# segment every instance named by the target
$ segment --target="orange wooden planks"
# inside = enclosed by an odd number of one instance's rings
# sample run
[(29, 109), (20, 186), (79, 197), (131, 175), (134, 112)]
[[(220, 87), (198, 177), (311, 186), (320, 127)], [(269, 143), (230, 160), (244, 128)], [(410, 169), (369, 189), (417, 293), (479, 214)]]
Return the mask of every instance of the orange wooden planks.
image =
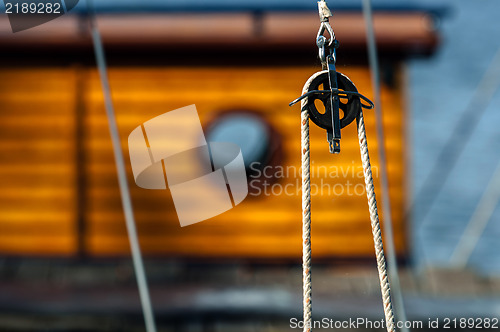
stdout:
[[(89, 254), (97, 256), (128, 255), (129, 250), (100, 83), (95, 69), (32, 68), (0, 70), (0, 254), (70, 255), (75, 253), (77, 240), (77, 171), (82, 169), (85, 180), (82, 189), (86, 248)], [(110, 80), (124, 154), (128, 163), (127, 137), (136, 126), (162, 113), (191, 104), (196, 104), (202, 123), (206, 127), (221, 111), (248, 110), (261, 114), (281, 136), (282, 166), (287, 172), (276, 180), (266, 193), (249, 197), (235, 208), (215, 218), (184, 228), (180, 228), (169, 191), (144, 190), (134, 185), (129, 164), (127, 168), (142, 247), (146, 254), (164, 256), (294, 259), (300, 258), (301, 242), (299, 106), (288, 108), (288, 103), (299, 95), (303, 84), (317, 67), (197, 67), (111, 67)], [(312, 184), (318, 189), (313, 195), (313, 256), (318, 257), (368, 257), (374, 254), (355, 127), (353, 123), (343, 131), (342, 154), (329, 155), (324, 131), (311, 125)], [(383, 87), (384, 125), (388, 135), (386, 143), (397, 252), (402, 257), (407, 249), (403, 215), (405, 199), (406, 167), (404, 156), (405, 115), (401, 89), (402, 73), (398, 72), (395, 88)], [(366, 66), (341, 68), (355, 83), (361, 92), (371, 98), (370, 77)], [(377, 190), (377, 144), (373, 113), (367, 110), (365, 116)], [(79, 106), (82, 113), (82, 132), (76, 137), (76, 113)], [(76, 156), (77, 138), (83, 149), (83, 165), (79, 165)], [(269, 171), (275, 174), (280, 170), (276, 168)], [(78, 76), (84, 83), (77, 84)]]

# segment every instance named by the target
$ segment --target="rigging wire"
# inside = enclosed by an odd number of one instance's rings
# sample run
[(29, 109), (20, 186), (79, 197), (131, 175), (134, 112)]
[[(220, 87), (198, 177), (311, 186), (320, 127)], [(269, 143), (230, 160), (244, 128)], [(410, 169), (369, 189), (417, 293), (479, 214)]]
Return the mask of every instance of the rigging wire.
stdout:
[(450, 259), (451, 265), (456, 268), (465, 268), (470, 257), (494, 212), (500, 200), (500, 161), (487, 187), (465, 229)]
[(137, 281), (143, 314), (147, 332), (156, 332), (156, 327), (154, 319), (150, 296), (137, 233), (134, 217), (132, 204), (121, 145), (110, 89), (108, 78), (106, 61), (102, 42), (92, 5), (92, 0), (87, 0), (87, 7), (91, 32), (95, 55), (100, 77), (105, 103), (106, 115), (107, 115), (110, 134), (112, 140), (113, 150), (117, 172), (122, 205), (131, 249), (133, 264)]
[(339, 99), (342, 100), (348, 99), (350, 96), (354, 96), (358, 97), (368, 103), (366, 104), (361, 103), (361, 106), (366, 109), (373, 109), (375, 106), (373, 102), (369, 99), (360, 93), (359, 92), (338, 90), (338, 88), (334, 88), (330, 90), (312, 90), (302, 95), (298, 98), (289, 103), (289, 106), (292, 106), (303, 99), (311, 95), (324, 94), (332, 94), (339, 96)]
[[(411, 217), (418, 205), (421, 223), (416, 233), (417, 240), (423, 238), (423, 232), (428, 223), (426, 218), (430, 210), (433, 206), (438, 196), (441, 192), (453, 168), (464, 151), (464, 147), (467, 141), (469, 141), (479, 122), (500, 87), (500, 47), (485, 72), (473, 94), (472, 98), (453, 129), (451, 134), (440, 151), (429, 173), (407, 212), (407, 216)], [(427, 263), (426, 253), (422, 245), (420, 245), (421, 255), (424, 264)]]
[[(380, 76), (377, 48), (373, 22), (373, 16), (371, 0), (363, 0), (363, 13), (366, 26), (368, 52), (374, 98), (376, 123), (376, 128), (378, 144), (378, 152), (380, 168), (380, 182), (382, 194), (382, 210), (384, 218), (384, 232), (386, 243), (388, 262), (389, 277), (391, 281), (397, 314), (402, 322), (406, 322), (407, 319), (399, 276), (397, 257), (396, 254), (391, 211), (391, 205), (389, 193), (389, 187), (387, 171), (387, 162), (385, 146), (385, 137), (383, 125), (381, 97)], [(404, 332), (410, 331), (404, 323), (400, 330)]]

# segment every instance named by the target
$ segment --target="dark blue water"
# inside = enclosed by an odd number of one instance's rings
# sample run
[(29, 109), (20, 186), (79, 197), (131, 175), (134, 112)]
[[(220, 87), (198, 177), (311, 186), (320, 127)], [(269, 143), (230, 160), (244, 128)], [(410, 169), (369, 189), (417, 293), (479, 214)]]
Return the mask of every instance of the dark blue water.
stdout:
[[(472, 97), (474, 91), (500, 46), (500, 1), (494, 0), (469, 1), (461, 0), (439, 2), (449, 5), (451, 12), (441, 20), (440, 30), (442, 37), (442, 43), (436, 55), (431, 58), (410, 61), (409, 69), (412, 142), (411, 142), (413, 193), (415, 194), (420, 190), (442, 147), (450, 135), (456, 122), (465, 110)], [(500, 91), (495, 94), (469, 141), (456, 141), (464, 152), (452, 169), (444, 170), (450, 172), (449, 177), (427, 216), (423, 218), (418, 208), (413, 215), (413, 237), (417, 261), (421, 264), (446, 266), (462, 234), (500, 159)], [(481, 239), (470, 258), (469, 266), (485, 274), (500, 275), (500, 208), (498, 205)], [(421, 0), (422, 3), (436, 4), (436, 1)]]

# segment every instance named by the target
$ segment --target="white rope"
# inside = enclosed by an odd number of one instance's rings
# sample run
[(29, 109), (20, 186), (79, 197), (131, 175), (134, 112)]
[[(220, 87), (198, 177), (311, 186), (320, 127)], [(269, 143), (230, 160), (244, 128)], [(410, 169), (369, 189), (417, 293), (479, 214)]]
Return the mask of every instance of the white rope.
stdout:
[[(309, 128), (309, 112), (304, 108), (307, 103), (308, 98), (304, 98), (301, 104), (301, 145), (302, 177), (302, 235), (303, 265), (303, 320), (304, 326), (303, 331), (308, 332), (312, 330), (312, 295), (311, 272), (311, 199), (310, 176), (310, 151)], [(317, 75), (313, 75), (306, 83), (304, 87), (303, 92), (308, 90), (312, 80)]]
[(390, 287), (386, 267), (386, 262), (384, 253), (382, 237), (377, 207), (370, 161), (367, 143), (365, 125), (362, 111), (361, 110), (357, 118), (358, 134), (361, 157), (364, 173), (365, 182), (371, 223), (374, 242), (377, 263), (377, 267), (379, 275), (386, 325), (388, 332), (395, 332), (395, 323), (390, 291)]
[[(310, 332), (312, 329), (312, 300), (311, 296), (312, 292), (311, 273), (311, 210), (310, 177), (310, 149), (309, 126), (309, 116), (307, 106), (309, 97), (307, 97), (301, 100), (301, 150), (302, 172), (302, 220), (303, 260), (303, 332)], [(362, 110), (360, 109), (357, 119), (358, 134), (361, 157), (364, 173), (371, 223), (380, 282), (387, 332), (395, 332), (395, 321), (391, 298), (389, 281), (386, 268), (386, 261), (384, 253), (382, 237), (378, 213), (370, 161), (366, 137), (366, 132)], [(309, 91), (312, 81), (325, 71), (321, 71), (311, 76), (303, 87), (302, 95), (306, 95)], [(328, 9), (324, 0), (318, 2), (321, 21), (327, 20), (324, 13), (324, 8)]]
[[(309, 115), (306, 106), (309, 102), (307, 97), (301, 100), (301, 150), (302, 172), (302, 227), (303, 272), (303, 314), (304, 332), (310, 332), (312, 329), (312, 302), (311, 263), (311, 204), (310, 171), (310, 148), (309, 125)], [(395, 321), (391, 298), (389, 281), (386, 268), (386, 261), (384, 253), (382, 237), (378, 213), (370, 161), (369, 157), (364, 120), (361, 109), (357, 120), (359, 144), (364, 174), (371, 223), (380, 282), (387, 332), (395, 332)], [(307, 93), (313, 80), (325, 71), (320, 71), (310, 77), (304, 86), (302, 94)]]
[[(384, 218), (384, 234), (386, 242), (386, 246), (388, 263), (388, 271), (392, 287), (396, 311), (400, 321), (406, 322), (407, 319), (399, 276), (394, 237), (393, 232), (393, 225), (391, 213), (391, 202), (389, 194), (389, 187), (387, 171), (387, 164), (382, 113), (380, 78), (380, 74), (376, 40), (375, 36), (371, 0), (363, 0), (362, 3), (367, 36), (368, 54), (374, 98), (377, 135), (378, 145), (378, 153), (380, 169), (380, 183), (382, 199), (382, 210)], [(408, 332), (411, 330), (403, 324), (400, 330), (403, 332)]]

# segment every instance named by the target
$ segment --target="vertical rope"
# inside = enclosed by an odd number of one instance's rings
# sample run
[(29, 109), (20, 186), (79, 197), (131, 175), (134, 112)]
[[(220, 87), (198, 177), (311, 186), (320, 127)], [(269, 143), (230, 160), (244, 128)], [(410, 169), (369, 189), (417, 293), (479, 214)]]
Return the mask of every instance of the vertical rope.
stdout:
[[(366, 27), (368, 52), (368, 57), (374, 94), (376, 123), (378, 146), (378, 152), (380, 168), (380, 183), (382, 199), (382, 211), (384, 218), (383, 230), (386, 241), (386, 245), (388, 264), (388, 272), (392, 286), (395, 306), (398, 319), (405, 322), (407, 319), (399, 276), (397, 259), (393, 231), (393, 225), (391, 213), (391, 202), (389, 194), (389, 186), (387, 172), (387, 163), (382, 114), (381, 92), (380, 81), (380, 74), (377, 47), (374, 28), (372, 7), (371, 0), (363, 0), (363, 13)], [(411, 330), (404, 325), (399, 329), (403, 332), (408, 332)]]
[[(310, 178), (310, 153), (309, 130), (309, 115), (307, 110), (302, 109), (301, 116), (301, 149), (302, 171), (302, 230), (303, 270), (303, 321), (304, 325), (303, 332), (309, 332), (312, 330), (312, 302), (311, 267), (311, 201)], [(301, 105), (305, 105), (304, 99)]]
[(385, 317), (387, 330), (389, 332), (395, 332), (395, 322), (391, 299), (390, 288), (386, 267), (386, 262), (384, 253), (382, 237), (373, 182), (373, 178), (368, 150), (364, 120), (362, 111), (361, 110), (357, 119), (358, 133), (361, 157), (363, 168), (370, 215), (371, 224), (374, 242), (377, 265), (379, 276)]

